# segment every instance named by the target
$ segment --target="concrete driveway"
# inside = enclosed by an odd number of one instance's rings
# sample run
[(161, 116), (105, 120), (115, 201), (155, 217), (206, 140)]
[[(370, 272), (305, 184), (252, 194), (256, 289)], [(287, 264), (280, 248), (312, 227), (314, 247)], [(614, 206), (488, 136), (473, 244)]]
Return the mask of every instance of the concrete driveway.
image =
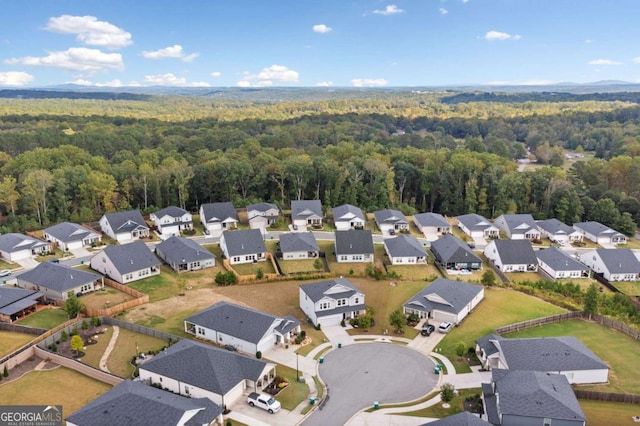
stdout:
[(320, 376), (328, 388), (328, 395), (317, 410), (303, 422), (303, 426), (320, 426), (344, 424), (361, 409), (373, 406), (375, 400), (381, 404), (403, 402), (419, 398), (429, 393), (437, 383), (438, 375), (433, 374), (434, 362), (423, 354), (399, 344), (387, 343), (359, 343), (336, 349), (328, 353), (319, 368)]

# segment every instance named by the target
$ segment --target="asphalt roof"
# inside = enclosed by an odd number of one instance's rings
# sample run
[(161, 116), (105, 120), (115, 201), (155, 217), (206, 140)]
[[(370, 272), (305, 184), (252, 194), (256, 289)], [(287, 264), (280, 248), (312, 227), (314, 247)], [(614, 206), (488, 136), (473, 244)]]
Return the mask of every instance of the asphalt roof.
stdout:
[(164, 208), (154, 213), (154, 214), (157, 218), (161, 218), (165, 216), (169, 216), (175, 218), (181, 217), (186, 214), (188, 213), (188, 211), (179, 207), (175, 206), (170, 206), (165, 208)]
[(408, 224), (406, 217), (400, 211), (393, 209), (385, 209), (374, 212), (374, 217), (377, 224), (388, 224), (403, 223)]
[(109, 213), (104, 215), (115, 234), (133, 231), (138, 228), (144, 228), (149, 229), (141, 214), (138, 210), (130, 210), (128, 211)]
[(413, 216), (415, 221), (422, 227), (451, 227), (450, 223), (440, 214), (428, 212), (426, 213), (417, 214)]
[(420, 426), (487, 426), (491, 424), (486, 421), (481, 419), (477, 414), (473, 414), (467, 411), (463, 411), (463, 412), (453, 415), (442, 418), (429, 423), (426, 423)]
[(589, 268), (572, 257), (568, 255), (563, 251), (555, 247), (550, 247), (535, 252), (538, 259), (546, 264), (555, 271), (587, 271)]
[(529, 241), (527, 240), (496, 240), (491, 241), (494, 243), (503, 265), (524, 264), (537, 264), (537, 258)]
[[(640, 274), (640, 262), (631, 249), (598, 249), (594, 250), (601, 259), (611, 274)], [(588, 254), (586, 252), (583, 256)]]
[(125, 274), (160, 265), (160, 261), (142, 241), (136, 241), (132, 243), (123, 245), (109, 245), (102, 251), (111, 261), (120, 274)]
[(221, 222), (230, 219), (234, 221), (238, 221), (237, 213), (232, 203), (233, 202), (220, 202), (216, 203), (207, 203), (201, 205), (204, 217), (206, 223)]
[(446, 312), (458, 314), (483, 290), (483, 286), (442, 278), (438, 278), (413, 297), (402, 306), (409, 308), (429, 312), (435, 309)]
[(365, 217), (362, 210), (358, 207), (354, 206), (350, 204), (344, 204), (333, 208), (333, 215), (334, 221), (339, 221), (343, 220), (347, 221), (351, 220), (355, 217), (365, 221)]
[(29, 250), (47, 245), (48, 243), (26, 235), (16, 233), (0, 234), (0, 250), (8, 253), (12, 253), (24, 250)]
[(456, 219), (471, 231), (483, 230), (489, 227), (494, 226), (489, 220), (482, 216), (474, 213), (457, 216), (456, 215)]
[(604, 234), (611, 234), (611, 236), (622, 235), (621, 233), (610, 228), (598, 222), (594, 221), (589, 221), (585, 222), (573, 223), (574, 228), (580, 229), (585, 231), (596, 236)]
[(194, 262), (212, 259), (215, 259), (215, 255), (211, 253), (194, 241), (190, 239), (176, 236), (173, 236), (155, 246), (164, 256), (166, 260), (172, 263), (181, 263)]
[(432, 242), (431, 241), (430, 249), (436, 258), (443, 263), (449, 263), (453, 262), (458, 263), (464, 263), (473, 262), (482, 263), (481, 258), (475, 254), (471, 248), (464, 242), (450, 234), (446, 234), (437, 240)]
[(66, 418), (66, 420), (80, 426), (136, 426), (144, 424), (151, 425), (179, 425), (184, 419), (185, 414), (194, 410), (199, 410), (192, 419), (202, 425), (211, 423), (221, 414), (222, 410), (219, 406), (206, 398), (189, 398), (137, 382), (125, 380), (114, 387), (106, 393), (93, 400)]
[(402, 235), (392, 238), (386, 238), (383, 244), (387, 247), (390, 257), (428, 257), (425, 249), (422, 245), (415, 237), (408, 235)]
[(247, 230), (224, 231), (222, 235), (226, 244), (229, 257), (251, 254), (262, 253), (266, 253), (266, 248), (261, 231), (257, 229), (253, 229)]
[(265, 212), (269, 210), (274, 209), (280, 211), (279, 207), (276, 205), (271, 203), (261, 202), (259, 203), (251, 204), (246, 207), (247, 211), (247, 212), (254, 211)]
[(539, 233), (537, 225), (533, 218), (532, 214), (504, 214), (496, 219), (495, 222), (497, 224), (502, 217), (502, 219), (512, 235), (515, 234), (524, 234), (532, 229)]
[(11, 315), (37, 303), (39, 298), (43, 296), (43, 294), (34, 290), (29, 290), (13, 287), (8, 287), (0, 286), (0, 314)]
[(336, 255), (367, 254), (373, 254), (374, 252), (372, 234), (370, 230), (360, 230), (350, 229), (352, 230), (340, 231), (335, 231), (335, 251)]
[(171, 378), (179, 381), (220, 395), (224, 395), (244, 380), (258, 381), (267, 364), (266, 362), (231, 351), (222, 349), (185, 339), (178, 342), (139, 366), (141, 370), (145, 370)]
[(318, 282), (317, 283), (305, 284), (299, 286), (308, 297), (314, 302), (316, 302), (325, 297), (327, 297), (336, 299), (347, 298), (354, 294), (363, 293), (349, 281), (343, 278)]
[(291, 215), (293, 219), (301, 219), (309, 217), (314, 215), (322, 218), (323, 216), (322, 208), (320, 200), (292, 200), (291, 203)]
[(300, 251), (314, 252), (319, 250), (317, 242), (313, 233), (309, 232), (296, 232), (292, 233), (288, 233), (280, 234), (279, 238), (280, 248), (283, 253), (290, 252), (302, 252)]
[(65, 243), (76, 241), (80, 241), (88, 237), (92, 236), (96, 239), (99, 235), (77, 224), (68, 222), (63, 222), (61, 223), (44, 229), (44, 232), (56, 238), (56, 239)]
[(538, 227), (542, 229), (548, 233), (552, 235), (556, 235), (561, 234), (569, 235), (577, 231), (576, 230), (555, 218), (550, 219), (537, 221), (536, 223)]
[(21, 274), (17, 277), (18, 281), (25, 281), (29, 283), (54, 290), (62, 293), (86, 284), (91, 283), (104, 277), (97, 274), (76, 269), (66, 266), (49, 262), (43, 262), (38, 264), (35, 268)]

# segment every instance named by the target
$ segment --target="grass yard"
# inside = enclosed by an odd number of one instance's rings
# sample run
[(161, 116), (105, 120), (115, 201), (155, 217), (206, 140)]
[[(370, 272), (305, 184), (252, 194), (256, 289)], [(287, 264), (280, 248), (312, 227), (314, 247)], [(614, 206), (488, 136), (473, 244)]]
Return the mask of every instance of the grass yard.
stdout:
[(462, 389), (458, 390), (458, 395), (449, 403), (451, 408), (443, 408), (441, 402), (429, 407), (414, 411), (405, 413), (401, 413), (403, 415), (420, 417), (441, 418), (460, 413), (465, 410), (463, 405), (465, 398), (476, 395), (481, 394), (482, 392), (481, 388), (473, 388), (471, 389)]
[(174, 271), (165, 265), (161, 265), (161, 274), (143, 279), (132, 283), (127, 286), (149, 295), (149, 301), (151, 303), (174, 297), (181, 293), (184, 293), (187, 287), (192, 287), (190, 291), (194, 289), (210, 288), (215, 285), (214, 281), (216, 273), (222, 270), (217, 266), (203, 270), (179, 274)]
[(0, 356), (5, 355), (19, 348), (30, 341), (34, 339), (37, 335), (34, 335), (23, 333), (0, 330)]
[(504, 274), (513, 282), (520, 282), (527, 281), (534, 282), (543, 279), (543, 276), (535, 272), (513, 272)]
[(2, 259), (0, 259), (0, 269), (8, 269), (10, 270), (20, 268), (20, 265), (16, 263), (10, 263)]
[(124, 378), (132, 378), (132, 374), (135, 369), (130, 363), (131, 359), (139, 353), (146, 353), (150, 351), (158, 351), (168, 344), (168, 341), (138, 333), (123, 328), (119, 328), (119, 335), (113, 350), (107, 360), (107, 367), (112, 373)]
[(170, 333), (180, 337), (184, 337), (193, 338), (193, 336), (184, 331), (184, 320), (190, 316), (200, 311), (200, 309), (196, 309), (190, 308), (190, 309), (174, 311), (171, 315), (162, 315), (164, 316), (155, 315), (139, 320), (134, 321), (138, 324)]
[(290, 384), (275, 397), (281, 404), (284, 409), (292, 411), (303, 401), (309, 396), (309, 387), (306, 383), (298, 382), (296, 379), (296, 370), (281, 364), (277, 364), (276, 374), (286, 379)]
[(39, 255), (35, 257), (35, 260), (39, 262), (45, 262), (56, 258), (60, 258), (64, 257), (65, 253), (61, 250), (58, 248), (54, 248), (53, 252), (49, 252), (52, 254), (44, 255)]
[(255, 275), (259, 269), (265, 274), (272, 274), (276, 273), (276, 272), (271, 261), (267, 259), (268, 260), (255, 263), (251, 263), (235, 264), (230, 266), (239, 274), (242, 275)]
[(19, 321), (18, 324), (28, 326), (40, 328), (51, 329), (64, 322), (67, 321), (68, 317), (67, 313), (61, 309), (43, 309)]
[(640, 240), (639, 240), (635, 238), (629, 238), (627, 243), (618, 245), (617, 248), (619, 248), (640, 249)]
[(319, 269), (315, 269), (316, 261), (323, 262), (319, 259), (301, 259), (299, 260), (281, 260), (279, 261), (281, 269), (284, 274), (302, 273), (308, 272), (315, 273), (320, 272), (324, 272), (324, 268), (322, 263), (319, 264), (323, 266)]
[(63, 405), (63, 417), (66, 417), (79, 409), (94, 399), (111, 389), (110, 385), (90, 378), (80, 373), (63, 367), (59, 367), (52, 370), (29, 372), (18, 380), (0, 386), (0, 399), (3, 405)]
[(303, 321), (301, 329), (305, 331), (307, 337), (312, 339), (311, 343), (305, 345), (298, 348), (295, 352), (303, 356), (305, 356), (309, 353), (316, 347), (327, 341), (326, 337), (322, 331), (318, 330), (304, 322)]
[(98, 334), (97, 343), (95, 344), (86, 346), (85, 355), (81, 360), (82, 362), (95, 368), (99, 369), (100, 361), (110, 341), (113, 334), (113, 328), (110, 326), (101, 326), (101, 330), (106, 328), (105, 334)]
[(583, 400), (579, 400), (580, 405), (586, 415), (587, 421), (587, 426), (631, 425), (636, 424), (633, 419), (634, 416), (640, 415), (640, 411), (637, 405), (631, 404)]
[(460, 326), (454, 328), (440, 343), (436, 348), (453, 363), (458, 373), (470, 372), (470, 368), (464, 359), (457, 357), (455, 349), (459, 342), (463, 342), (466, 347), (475, 347), (475, 340), (487, 334), (492, 333), (495, 328), (504, 325), (565, 312), (563, 309), (534, 297), (516, 291), (486, 288), (484, 300), (476, 307), (474, 312), (462, 322)]
[(612, 282), (613, 285), (621, 292), (627, 295), (632, 296), (636, 296), (640, 295), (640, 281), (628, 282)]
[(125, 302), (135, 299), (134, 297), (111, 287), (105, 286), (104, 289), (85, 294), (80, 297), (82, 304), (86, 307), (92, 309), (106, 309)]
[(640, 342), (622, 333), (595, 323), (579, 320), (571, 320), (559, 323), (547, 325), (509, 334), (508, 337), (531, 337), (564, 336), (568, 335), (576, 337), (599, 357), (610, 366), (609, 377), (610, 384), (606, 386), (599, 385), (590, 388), (598, 391), (640, 394), (640, 371), (637, 367), (640, 363)]

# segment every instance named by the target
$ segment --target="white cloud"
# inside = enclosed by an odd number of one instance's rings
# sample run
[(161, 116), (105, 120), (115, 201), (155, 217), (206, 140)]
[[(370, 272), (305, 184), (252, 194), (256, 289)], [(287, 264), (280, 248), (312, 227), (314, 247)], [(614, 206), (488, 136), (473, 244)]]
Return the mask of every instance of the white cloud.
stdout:
[(598, 59), (587, 62), (590, 65), (622, 65), (623, 63), (621, 62), (608, 59)]
[(466, 2), (467, 4), (469, 0), (462, 0), (462, 3), (466, 4)]
[(590, 39), (586, 39), (585, 42), (587, 44), (591, 44), (592, 42), (592, 40)]
[(502, 32), (491, 30), (486, 33), (484, 37), (485, 39), (490, 41), (497, 40), (507, 40), (509, 39), (518, 40), (522, 37), (521, 36), (517, 34), (513, 35), (503, 32)]
[(110, 81), (94, 84), (98, 87), (121, 87), (123, 86), (122, 82), (118, 79), (115, 79)]
[(92, 86), (95, 84), (90, 81), (82, 78), (80, 78), (74, 79), (76, 80), (66, 82), (66, 84), (72, 84), (86, 86)]
[(25, 72), (12, 71), (8, 72), (0, 72), (0, 86), (23, 86), (29, 84), (34, 78), (33, 76)]
[(150, 75), (145, 75), (144, 82), (146, 84), (164, 86), (189, 87), (209, 87), (211, 84), (204, 82), (188, 82), (184, 77), (180, 78), (171, 73), (164, 74)]
[(215, 71), (210, 74), (212, 77), (217, 78), (221, 76), (222, 74), (221, 72), (217, 71)]
[(505, 80), (499, 81), (492, 81), (487, 83), (487, 85), (492, 85), (515, 86), (526, 86), (549, 85), (555, 83), (551, 80), (541, 79), (529, 79), (531, 80), (517, 81), (509, 81)]
[(331, 81), (323, 81), (315, 84), (316, 87), (328, 87), (333, 86), (333, 82)]
[(50, 18), (45, 30), (65, 34), (76, 34), (76, 39), (81, 42), (88, 45), (101, 46), (110, 49), (118, 49), (130, 45), (132, 42), (130, 33), (106, 21), (98, 21), (96, 17), (92, 16), (82, 16), (62, 15), (62, 16)]
[(183, 51), (183, 47), (177, 44), (172, 46), (171, 46), (154, 51), (143, 51), (142, 55), (146, 58), (156, 60), (172, 58), (179, 59), (184, 62), (190, 62), (200, 55), (196, 51), (196, 53), (187, 54)]
[(392, 4), (391, 5), (387, 5), (385, 9), (381, 10), (377, 9), (373, 11), (374, 14), (385, 15), (385, 16), (403, 13), (405, 12), (404, 10), (399, 8), (396, 5)]
[(60, 68), (77, 71), (93, 73), (110, 69), (122, 70), (124, 66), (122, 59), (122, 55), (118, 53), (105, 53), (96, 49), (77, 47), (79, 48), (70, 48), (65, 51), (58, 51), (48, 52), (48, 55), (43, 57), (32, 57), (14, 58), (3, 61), (7, 64), (13, 65), (18, 64), (34, 66), (46, 66)]
[(439, 12), (441, 15), (445, 15), (448, 14), (448, 10), (444, 8), (439, 8)]
[(285, 66), (275, 64), (267, 68), (263, 68), (258, 74), (252, 74), (248, 72), (244, 72), (241, 80), (236, 84), (241, 87), (260, 87), (271, 86), (274, 82), (285, 83), (293, 83), (298, 82), (299, 75), (297, 71), (289, 69)]
[(640, 57), (636, 57), (631, 60), (635, 63), (640, 63)]
[(319, 33), (327, 33), (332, 31), (332, 28), (324, 24), (318, 24), (312, 26), (313, 31)]
[(251, 87), (251, 82), (246, 80), (241, 80), (237, 82), (237, 86), (240, 87)]
[(386, 86), (388, 83), (385, 79), (381, 78), (377, 79), (352, 79), (351, 82), (354, 87), (373, 87)]

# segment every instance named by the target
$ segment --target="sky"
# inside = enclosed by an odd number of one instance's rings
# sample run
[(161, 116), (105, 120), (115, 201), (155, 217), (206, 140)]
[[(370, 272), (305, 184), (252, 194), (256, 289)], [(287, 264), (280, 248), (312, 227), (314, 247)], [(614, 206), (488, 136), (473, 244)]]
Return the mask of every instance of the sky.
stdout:
[(482, 84), (540, 85), (567, 82), (584, 83), (605, 80), (640, 82), (640, 0), (417, 0), (205, 0), (101, 0), (0, 0), (0, 87), (42, 87), (71, 83), (94, 86), (269, 87), (413, 87)]

